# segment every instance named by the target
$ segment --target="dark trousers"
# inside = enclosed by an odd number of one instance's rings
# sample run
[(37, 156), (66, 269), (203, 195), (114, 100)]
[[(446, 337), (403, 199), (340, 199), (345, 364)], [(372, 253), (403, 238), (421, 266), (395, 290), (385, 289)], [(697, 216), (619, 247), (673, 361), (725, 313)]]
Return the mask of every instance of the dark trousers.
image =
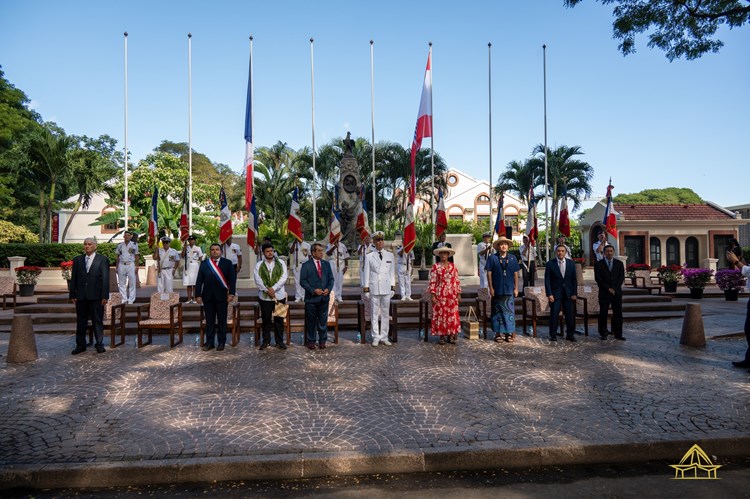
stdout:
[(750, 298), (748, 301), (746, 317), (744, 328), (747, 344), (748, 342), (748, 350), (746, 351), (745, 360), (750, 362)]
[(319, 343), (322, 344), (327, 341), (327, 333), (328, 301), (321, 301), (315, 302), (305, 301), (305, 328), (306, 340), (307, 344), (316, 342), (316, 336)]
[(533, 287), (535, 284), (536, 271), (536, 267), (535, 262), (532, 261), (528, 267), (528, 270), (525, 265), (521, 265), (523, 282), (523, 287)]
[(575, 330), (575, 303), (568, 297), (561, 297), (550, 304), (550, 311), (551, 315), (550, 320), (550, 327), (549, 331), (552, 338), (557, 334), (557, 330), (559, 325), (559, 315), (561, 308), (565, 317), (566, 329), (566, 335), (569, 337), (573, 337)]
[(86, 348), (86, 334), (89, 320), (91, 320), (95, 336), (96, 346), (103, 346), (103, 324), (104, 308), (102, 304), (102, 300), (82, 300), (78, 299), (75, 304), (76, 312), (76, 346)]
[(608, 310), (611, 305), (612, 310), (611, 331), (616, 338), (622, 337), (622, 327), (623, 323), (622, 314), (622, 294), (617, 294), (613, 295), (606, 291), (599, 291), (599, 302), (600, 308), (598, 324), (598, 330), (600, 335), (606, 335), (607, 328)]
[[(273, 323), (274, 329), (274, 333), (276, 345), (281, 345), (284, 341), (283, 337), (284, 323), (284, 317), (273, 317), (273, 313), (275, 306), (275, 302), (268, 300), (260, 300), (259, 299), (262, 323), (262, 344), (270, 344), (271, 339), (270, 336), (271, 326)], [(286, 298), (277, 301), (282, 303), (286, 303)]]
[(215, 324), (218, 319), (218, 345), (225, 345), (227, 334), (227, 320), (228, 302), (224, 301), (204, 300), (203, 303), (206, 321), (206, 346), (215, 346), (214, 340), (215, 334)]

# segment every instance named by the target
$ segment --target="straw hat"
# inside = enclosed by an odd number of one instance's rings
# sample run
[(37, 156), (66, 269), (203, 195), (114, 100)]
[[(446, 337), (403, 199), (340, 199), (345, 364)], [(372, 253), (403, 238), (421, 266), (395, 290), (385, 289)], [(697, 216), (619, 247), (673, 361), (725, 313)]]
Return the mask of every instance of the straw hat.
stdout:
[(500, 244), (503, 242), (507, 243), (509, 247), (513, 245), (513, 241), (505, 237), (500, 237), (492, 243), (493, 248), (498, 249)]
[(449, 257), (455, 254), (455, 250), (453, 248), (449, 247), (440, 247), (433, 250), (433, 254), (437, 256), (441, 253), (449, 253)]

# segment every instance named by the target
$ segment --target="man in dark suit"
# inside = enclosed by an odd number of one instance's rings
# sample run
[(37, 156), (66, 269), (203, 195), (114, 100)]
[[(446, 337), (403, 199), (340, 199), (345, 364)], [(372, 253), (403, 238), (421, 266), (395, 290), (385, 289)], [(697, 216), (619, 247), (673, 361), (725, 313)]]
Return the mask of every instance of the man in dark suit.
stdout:
[(622, 287), (624, 280), (624, 265), (620, 260), (614, 259), (614, 246), (607, 244), (604, 248), (604, 258), (596, 262), (594, 267), (595, 279), (599, 288), (599, 303), (600, 307), (598, 329), (601, 339), (606, 341), (608, 333), (607, 325), (608, 308), (612, 306), (612, 317), (611, 326), (615, 339), (624, 340), (622, 328), (623, 323), (622, 314)]
[(550, 341), (556, 341), (559, 313), (562, 307), (566, 323), (566, 340), (575, 342), (575, 305), (577, 289), (577, 281), (575, 265), (572, 259), (566, 258), (567, 248), (559, 244), (556, 250), (556, 258), (547, 262), (545, 272), (545, 291), (550, 304)]
[(196, 302), (203, 305), (206, 319), (206, 343), (201, 350), (206, 351), (214, 349), (215, 327), (214, 325), (218, 317), (218, 340), (217, 351), (224, 350), (227, 336), (227, 319), (228, 303), (233, 301), (236, 290), (236, 275), (233, 263), (228, 259), (221, 257), (222, 250), (220, 244), (212, 244), (209, 251), (210, 257), (202, 262), (199, 268), (195, 288)]
[(109, 297), (109, 262), (107, 257), (96, 253), (97, 244), (94, 238), (85, 238), (83, 245), (85, 255), (76, 256), (73, 260), (69, 296), (76, 309), (76, 348), (71, 352), (74, 356), (86, 350), (86, 334), (88, 321), (91, 320), (95, 335), (95, 348), (98, 353), (104, 353), (105, 349), (103, 345), (103, 325), (104, 309)]
[[(433, 242), (432, 248), (433, 254), (435, 249), (445, 247), (451, 248), (452, 246), (451, 244), (446, 242), (446, 233), (445, 231), (440, 234), (438, 241)], [(448, 261), (454, 264), (454, 260), (453, 256), (449, 256)]]
[(301, 266), (300, 277), (301, 284), (305, 291), (305, 329), (307, 348), (315, 350), (316, 336), (321, 349), (326, 348), (327, 334), (327, 322), (330, 294), (334, 286), (334, 276), (329, 262), (323, 260), (324, 251), (322, 244), (314, 243), (311, 247), (312, 257)]

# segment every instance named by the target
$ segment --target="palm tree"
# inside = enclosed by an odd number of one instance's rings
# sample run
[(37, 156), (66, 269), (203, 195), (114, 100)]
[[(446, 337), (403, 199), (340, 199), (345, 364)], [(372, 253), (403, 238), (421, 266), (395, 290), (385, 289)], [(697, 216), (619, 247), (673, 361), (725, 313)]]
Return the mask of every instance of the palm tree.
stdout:
[(506, 170), (498, 178), (497, 183), (494, 188), (494, 192), (498, 197), (501, 192), (510, 192), (516, 194), (521, 201), (528, 204), (528, 194), (531, 189), (543, 184), (543, 169), (540, 176), (534, 164), (527, 160), (520, 162), (515, 160), (508, 163)]
[(259, 147), (255, 152), (254, 171), (256, 175), (254, 192), (256, 196), (256, 203), (259, 212), (263, 212), (273, 231), (280, 234), (288, 212), (288, 208), (295, 180), (294, 173), (291, 163), (295, 152), (284, 142), (279, 141), (271, 147)]

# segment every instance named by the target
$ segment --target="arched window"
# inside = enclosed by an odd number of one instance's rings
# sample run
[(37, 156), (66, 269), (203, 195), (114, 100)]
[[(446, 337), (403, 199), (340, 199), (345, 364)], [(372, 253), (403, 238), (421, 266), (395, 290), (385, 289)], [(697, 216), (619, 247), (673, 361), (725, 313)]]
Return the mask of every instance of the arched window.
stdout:
[(661, 243), (659, 238), (655, 237), (650, 237), (650, 260), (652, 268), (655, 268), (661, 266)]
[(699, 268), (699, 247), (698, 240), (694, 237), (691, 236), (686, 239), (685, 244), (685, 254), (686, 266), (692, 268)]
[(482, 194), (477, 197), (477, 202), (480, 203), (489, 203), (490, 201), (489, 197), (486, 195)]
[(669, 265), (681, 265), (680, 259), (680, 255), (679, 240), (675, 237), (671, 237), (667, 239), (666, 246), (667, 259), (666, 264)]
[[(118, 225), (116, 220), (115, 222), (108, 224), (101, 225), (101, 234), (115, 234), (118, 230)], [(116, 211), (116, 207), (107, 205), (103, 208), (101, 212), (102, 216), (108, 213)]]

